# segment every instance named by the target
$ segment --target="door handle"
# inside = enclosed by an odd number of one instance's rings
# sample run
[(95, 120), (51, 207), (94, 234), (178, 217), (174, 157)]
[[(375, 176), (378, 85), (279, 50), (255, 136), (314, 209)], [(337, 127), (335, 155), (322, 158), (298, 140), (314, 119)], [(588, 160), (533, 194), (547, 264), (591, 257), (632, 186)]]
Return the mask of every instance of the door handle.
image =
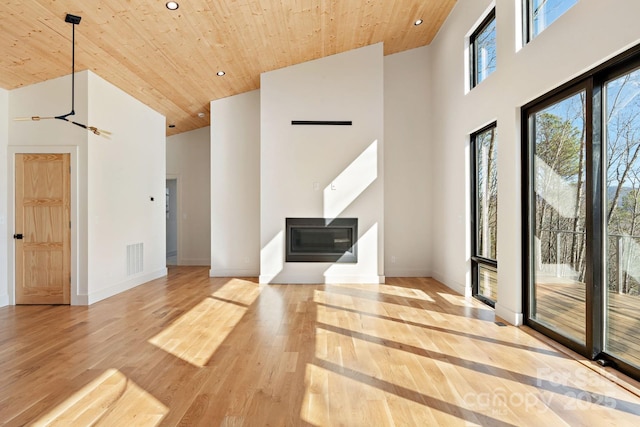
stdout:
[(23, 234), (14, 234), (14, 239), (21, 240), (23, 239)]

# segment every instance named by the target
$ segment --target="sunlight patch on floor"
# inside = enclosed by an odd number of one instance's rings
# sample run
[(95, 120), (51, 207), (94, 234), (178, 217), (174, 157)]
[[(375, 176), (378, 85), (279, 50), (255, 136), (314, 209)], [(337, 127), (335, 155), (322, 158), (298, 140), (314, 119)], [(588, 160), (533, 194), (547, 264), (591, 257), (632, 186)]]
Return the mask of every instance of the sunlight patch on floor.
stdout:
[(459, 295), (451, 294), (449, 293), (439, 292), (436, 294), (449, 304), (453, 306), (464, 307), (477, 307), (486, 308), (481, 303), (474, 299), (468, 298), (463, 298)]
[[(437, 311), (438, 307), (434, 305), (431, 309), (416, 306), (414, 301), (400, 299), (386, 299), (383, 294), (379, 300), (371, 299), (375, 292), (370, 295), (365, 292), (360, 294), (357, 288), (353, 288), (351, 284), (338, 287), (332, 285), (324, 290), (315, 290), (314, 295), (314, 302), (322, 307), (360, 316), (362, 325), (366, 328), (367, 323), (376, 321), (375, 317), (383, 317), (387, 320), (395, 320), (401, 323), (408, 321), (416, 322), (426, 327), (430, 325), (441, 326), (446, 324), (447, 328), (456, 329), (462, 318), (458, 316), (441, 311)], [(472, 306), (467, 308), (480, 311), (485, 309), (481, 307), (477, 308)], [(454, 305), (466, 307), (466, 305), (457, 303)], [(492, 314), (490, 310), (486, 309), (487, 315)], [(477, 322), (486, 323), (486, 320), (477, 320)], [(461, 325), (462, 331), (467, 326)], [(356, 286), (368, 286), (366, 285), (352, 285)], [(333, 312), (329, 310), (327, 314)], [(456, 301), (452, 300), (452, 304)]]
[[(401, 321), (393, 318), (382, 318), (374, 316), (360, 315), (356, 313), (342, 312), (319, 305), (317, 311), (317, 338), (329, 334), (334, 342), (331, 344), (338, 345), (343, 352), (345, 343), (350, 348), (354, 347), (353, 340), (359, 337), (370, 340), (373, 344), (379, 342), (384, 343), (384, 340), (395, 343), (399, 346), (414, 347), (426, 350), (439, 350), (432, 342), (430, 335), (418, 330), (414, 332), (412, 328)], [(316, 357), (325, 358), (326, 354), (319, 354), (316, 346)], [(333, 337), (337, 335), (333, 332), (338, 332), (337, 339)]]
[(328, 369), (312, 364), (307, 364), (305, 376), (305, 394), (300, 414), (302, 420), (315, 426), (326, 425), (381, 426), (404, 425), (435, 425), (444, 420), (460, 423), (460, 418), (440, 413), (438, 419), (434, 418), (434, 408), (430, 408), (422, 402), (401, 396), (393, 391), (395, 386), (379, 381), (385, 389), (374, 379), (368, 384), (365, 376), (352, 378), (354, 373), (348, 372), (341, 372), (337, 369)]
[(198, 367), (204, 367), (218, 348), (238, 323), (261, 292), (261, 287), (256, 283), (239, 279), (231, 279), (222, 288), (203, 300), (168, 327), (152, 338), (149, 342), (169, 353)]
[(109, 369), (97, 378), (33, 423), (34, 426), (62, 425), (76, 425), (80, 426), (93, 425), (120, 425), (153, 426), (158, 425), (169, 410), (167, 407), (116, 369)]
[(388, 419), (390, 413), (382, 392), (374, 387), (370, 387), (331, 371), (311, 364), (307, 364), (305, 375), (305, 393), (300, 415), (302, 420), (317, 426), (323, 425), (380, 425), (380, 421)]
[(349, 290), (357, 290), (362, 291), (363, 296), (367, 294), (383, 296), (396, 297), (422, 300), (428, 302), (435, 302), (435, 300), (428, 295), (422, 290), (403, 287), (385, 284), (332, 284), (326, 288), (329, 293), (333, 289), (339, 289), (341, 288)]

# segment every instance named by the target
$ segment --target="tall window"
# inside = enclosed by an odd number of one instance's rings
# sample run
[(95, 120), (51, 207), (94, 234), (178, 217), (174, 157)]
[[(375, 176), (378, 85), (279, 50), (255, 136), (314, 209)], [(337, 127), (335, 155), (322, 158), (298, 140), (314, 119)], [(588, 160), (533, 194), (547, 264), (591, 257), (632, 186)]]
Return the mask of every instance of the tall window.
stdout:
[(474, 296), (493, 306), (497, 298), (497, 131), (496, 124), (494, 123), (471, 135), (472, 169), (472, 244), (472, 286)]
[(526, 42), (530, 41), (538, 35), (575, 4), (578, 0), (523, 0), (524, 4), (523, 9), (525, 13), (524, 19), (525, 37)]
[(470, 38), (471, 87), (473, 88), (490, 75), (496, 68), (496, 31), (495, 8), (489, 14), (472, 34)]
[(525, 316), (528, 324), (588, 357), (615, 364), (624, 371), (640, 379), (640, 340), (636, 335), (640, 328), (640, 188), (640, 46), (523, 108), (523, 151), (526, 155), (524, 181), (527, 191), (527, 202), (523, 214), (525, 253), (526, 285)]

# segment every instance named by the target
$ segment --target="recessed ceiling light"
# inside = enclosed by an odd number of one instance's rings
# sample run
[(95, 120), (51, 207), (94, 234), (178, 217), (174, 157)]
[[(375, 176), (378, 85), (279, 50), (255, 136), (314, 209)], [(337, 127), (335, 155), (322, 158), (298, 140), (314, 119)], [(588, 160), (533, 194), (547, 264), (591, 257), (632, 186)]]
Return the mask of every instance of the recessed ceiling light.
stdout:
[(166, 3), (166, 5), (167, 9), (172, 10), (176, 10), (179, 8), (179, 4), (177, 2), (173, 1), (170, 1)]
[(217, 76), (224, 76), (226, 74), (225, 71), (220, 70), (219, 72), (218, 70), (217, 74), (216, 72)]
[(418, 26), (422, 24), (423, 22), (423, 20), (421, 19), (419, 19), (415, 21), (414, 24), (416, 26)]

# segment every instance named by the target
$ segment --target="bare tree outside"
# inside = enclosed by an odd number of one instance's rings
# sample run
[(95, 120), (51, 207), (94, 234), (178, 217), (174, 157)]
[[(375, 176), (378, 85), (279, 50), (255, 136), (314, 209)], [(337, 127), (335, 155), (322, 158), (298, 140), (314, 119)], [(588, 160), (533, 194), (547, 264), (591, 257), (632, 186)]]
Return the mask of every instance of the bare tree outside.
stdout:
[[(637, 315), (640, 304), (640, 98), (640, 69), (611, 80), (605, 86), (606, 168), (606, 264), (607, 284), (605, 326), (605, 347), (607, 351), (640, 367), (640, 359), (635, 342), (637, 331), (640, 327), (640, 320)], [(629, 313), (633, 313), (630, 321)]]
[(472, 56), (471, 60), (473, 64), (472, 86), (477, 85), (495, 71), (496, 67), (497, 54), (496, 37), (496, 28), (495, 11), (488, 16), (488, 21), (482, 24), (471, 37), (471, 48)]
[[(497, 206), (498, 202), (497, 173), (497, 128), (493, 126), (475, 135), (476, 186), (475, 192), (476, 196), (476, 245), (474, 249), (475, 255), (491, 260), (497, 261)], [(478, 293), (493, 301), (497, 301), (497, 269), (487, 265), (478, 265)]]
[(584, 93), (581, 92), (536, 114), (535, 119), (536, 191), (536, 233), (540, 241), (540, 268), (549, 274), (558, 275), (582, 282), (584, 278), (585, 193), (584, 189), (585, 177), (585, 112)]
[(586, 309), (584, 276), (585, 272), (585, 220), (586, 214), (585, 191), (586, 151), (585, 92), (579, 92), (536, 113), (533, 118), (535, 143), (534, 147), (535, 231), (535, 280), (536, 292), (547, 297), (539, 300), (533, 317), (561, 331), (579, 341), (585, 341), (585, 325), (572, 325), (561, 317), (561, 307), (556, 306), (557, 296), (573, 293), (572, 308), (578, 315), (584, 316)]
[(606, 123), (607, 173), (606, 177), (608, 249), (607, 253), (608, 269), (608, 287), (611, 292), (640, 296), (640, 283), (637, 248), (640, 242), (640, 110), (640, 71), (634, 71), (606, 84)]
[(534, 37), (539, 34), (559, 17), (563, 14), (577, 2), (577, 0), (528, 0), (530, 11), (529, 11), (532, 29), (532, 36)]

